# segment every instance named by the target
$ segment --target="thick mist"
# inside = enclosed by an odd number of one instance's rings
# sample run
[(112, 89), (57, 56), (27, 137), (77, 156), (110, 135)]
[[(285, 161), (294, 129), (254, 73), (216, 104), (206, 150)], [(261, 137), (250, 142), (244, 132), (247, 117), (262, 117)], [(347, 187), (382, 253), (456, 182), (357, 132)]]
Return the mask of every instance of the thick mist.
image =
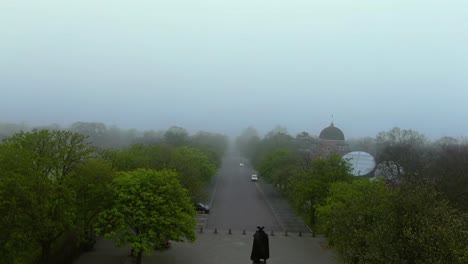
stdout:
[(0, 2), (0, 122), (24, 123), (30, 126), (56, 124), (68, 126), (76, 122), (100, 122), (125, 129), (163, 130), (173, 126), (183, 127), (191, 132), (202, 130), (237, 136), (246, 127), (253, 126), (263, 135), (278, 125), (285, 126), (292, 135), (304, 131), (316, 135), (332, 121), (349, 137), (375, 136), (379, 132), (396, 126), (419, 131), (432, 138), (447, 136), (467, 136), (468, 99), (468, 28), (467, 3), (455, 0), (413, 1), (396, 0), (390, 1), (351, 0), (233, 1), (90, 1), (6, 1)]

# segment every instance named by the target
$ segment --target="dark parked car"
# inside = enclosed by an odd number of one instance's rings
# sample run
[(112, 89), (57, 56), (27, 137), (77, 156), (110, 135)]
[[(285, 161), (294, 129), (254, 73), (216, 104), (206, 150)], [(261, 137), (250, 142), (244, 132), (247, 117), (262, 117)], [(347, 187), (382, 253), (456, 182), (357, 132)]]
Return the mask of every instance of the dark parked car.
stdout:
[(196, 211), (202, 213), (209, 214), (210, 210), (208, 205), (205, 205), (201, 203), (196, 203), (195, 206)]

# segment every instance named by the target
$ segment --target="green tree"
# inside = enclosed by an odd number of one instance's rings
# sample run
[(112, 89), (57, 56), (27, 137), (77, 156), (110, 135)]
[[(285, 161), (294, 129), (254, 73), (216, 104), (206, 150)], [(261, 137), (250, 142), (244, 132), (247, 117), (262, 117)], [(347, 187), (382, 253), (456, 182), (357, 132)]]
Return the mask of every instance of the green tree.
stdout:
[(216, 167), (202, 151), (186, 146), (177, 148), (172, 154), (171, 161), (168, 168), (176, 170), (178, 172), (178, 176), (182, 186), (188, 190), (191, 197), (194, 201), (204, 198), (205, 194), (204, 192), (205, 188), (204, 188), (210, 181), (216, 172)]
[(211, 161), (219, 167), (221, 164), (221, 160), (228, 147), (228, 137), (224, 135), (220, 134), (212, 133), (202, 131), (197, 133), (191, 137), (191, 142), (190, 146), (201, 150), (209, 157)]
[(255, 154), (251, 159), (253, 165), (254, 165), (257, 169), (264, 158), (269, 153), (278, 149), (282, 149), (290, 151), (297, 149), (295, 139), (289, 135), (280, 132), (271, 131), (267, 135), (257, 146)]
[(288, 150), (282, 149), (277, 149), (267, 154), (266, 154), (262, 161), (258, 167), (258, 171), (263, 178), (267, 181), (274, 184), (278, 189), (283, 190), (287, 186), (290, 175), (294, 174), (300, 167), (301, 158), (297, 155)]
[(91, 157), (91, 154), (96, 150), (86, 142), (86, 137), (80, 134), (67, 131), (34, 130), (31, 132), (20, 132), (4, 140), (4, 144), (12, 146), (21, 149), (28, 150), (33, 156), (34, 161), (30, 166), (44, 177), (55, 181), (60, 182), (81, 162), (86, 159)]
[(115, 172), (111, 167), (110, 163), (100, 159), (90, 159), (79, 165), (66, 180), (65, 182), (69, 189), (75, 193), (76, 216), (74, 223), (77, 230), (80, 242), (82, 248), (90, 250), (96, 241), (94, 229), (97, 217), (101, 212), (109, 208), (112, 203), (112, 194), (110, 186), (112, 181), (115, 177)]
[(164, 133), (164, 140), (166, 143), (176, 147), (181, 146), (185, 146), (189, 144), (190, 140), (190, 138), (188, 132), (183, 128), (175, 126), (174, 126), (170, 128)]
[(449, 206), (448, 202), (430, 187), (418, 185), (402, 185), (395, 188), (390, 188), (382, 181), (370, 181), (366, 179), (361, 179), (348, 183), (336, 183), (332, 185), (326, 203), (318, 208), (318, 215), (319, 225), (328, 237), (330, 241), (345, 263), (468, 263), (468, 228), (467, 215)]
[(86, 136), (88, 142), (97, 147), (104, 148), (109, 148), (110, 144), (109, 140), (110, 140), (106, 125), (102, 123), (92, 122), (75, 122), (70, 126), (69, 131), (80, 134)]
[(32, 188), (30, 178), (15, 172), (0, 170), (0, 251), (0, 263), (30, 263), (37, 262), (38, 246), (36, 242), (30, 240), (34, 233), (33, 224), (34, 219), (31, 218), (30, 211), (33, 210), (31, 200), (31, 192)]
[(349, 164), (340, 157), (336, 155), (327, 156), (329, 157), (313, 160), (310, 167), (306, 170), (297, 171), (297, 173), (289, 177), (288, 194), (295, 210), (304, 217), (306, 221), (312, 228), (315, 233), (316, 230), (316, 208), (325, 203), (331, 185), (336, 182), (343, 181), (349, 181), (353, 178), (350, 173), (350, 169)]
[(101, 152), (101, 156), (112, 164), (112, 168), (119, 170), (126, 171), (134, 170), (138, 168), (143, 168), (159, 170), (161, 169), (168, 168), (174, 148), (173, 146), (166, 144), (157, 144), (151, 145), (135, 144), (121, 150), (106, 150)]
[(193, 200), (197, 200), (204, 197), (204, 188), (210, 181), (216, 170), (216, 166), (208, 156), (201, 150), (192, 147), (184, 146), (176, 148), (168, 144), (158, 145), (149, 145), (147, 146), (139, 144), (140, 145), (133, 145), (127, 149), (116, 151), (104, 151), (105, 159), (110, 161), (113, 167), (118, 170), (129, 171), (142, 168), (158, 170), (167, 169), (172, 169), (177, 171), (181, 183), (188, 191)]
[[(1, 234), (0, 241), (4, 246), (0, 251), (4, 251), (2, 256), (8, 256), (12, 263), (25, 261), (26, 262), (35, 262), (48, 263), (53, 243), (67, 231), (72, 228), (75, 211), (73, 192), (63, 185), (57, 183), (32, 170), (24, 169), (5, 171), (0, 169), (0, 213), (2, 216), (0, 223)], [(34, 159), (26, 160), (22, 159), (24, 168), (34, 163)], [(27, 151), (21, 150), (19, 154), (24, 153), (27, 157)], [(37, 255), (39, 255), (40, 261), (37, 260)]]
[(388, 241), (392, 241), (393, 234), (389, 232), (390, 230), (386, 224), (386, 219), (392, 216), (392, 191), (386, 187), (384, 181), (373, 181), (365, 178), (347, 182), (338, 182), (331, 185), (329, 195), (326, 199), (326, 203), (318, 207), (318, 227), (327, 237), (330, 243), (337, 251), (345, 263), (392, 263), (391, 257), (387, 256), (387, 252), (392, 250), (389, 246)]
[(75, 200), (72, 192), (66, 186), (55, 183), (48, 179), (39, 179), (35, 184), (34, 189), (30, 190), (31, 196), (30, 195), (31, 210), (28, 214), (31, 219), (32, 227), (34, 231), (31, 238), (40, 244), (41, 250), (41, 263), (48, 263), (51, 253), (53, 243), (73, 227), (73, 221), (75, 217), (76, 209), (74, 202)]
[(432, 145), (432, 147), (429, 153), (428, 165), (425, 173), (438, 191), (444, 194), (444, 195), (451, 203), (451, 204), (467, 213), (468, 211), (468, 163), (466, 162), (468, 159), (468, 144), (464, 144), (452, 138), (442, 138)]
[(431, 187), (416, 185), (403, 185), (397, 189), (396, 194), (393, 199), (393, 213), (394, 217), (386, 217), (390, 231), (389, 233), (394, 234), (394, 240), (390, 241), (392, 248), (394, 263), (468, 263), (468, 224), (468, 216), (450, 206), (447, 200), (445, 199)]
[(425, 165), (424, 156), (427, 144), (425, 136), (413, 130), (401, 129), (396, 127), (388, 131), (379, 132), (376, 138), (377, 156), (376, 158), (378, 162), (391, 162), (397, 166), (398, 175), (397, 175), (400, 180), (411, 181), (419, 181), (422, 179), (417, 175), (421, 175)]
[[(12, 214), (7, 208), (15, 205), (15, 199), (21, 200), (27, 210), (23, 211), (24, 215), (19, 216), (30, 226), (29, 243), (36, 243), (41, 249), (41, 262), (46, 263), (49, 259), (54, 242), (72, 228), (75, 213), (74, 194), (63, 182), (77, 166), (90, 157), (94, 150), (91, 146), (85, 143), (85, 137), (79, 134), (66, 131), (34, 130), (30, 132), (20, 132), (4, 140), (0, 152), (0, 170), (10, 173), (5, 175), (19, 175), (15, 179), (5, 178), (11, 184), (23, 185), (22, 192), (12, 196), (6, 196), (7, 201), (4, 214)], [(14, 221), (14, 218), (6, 218)]]
[(180, 241), (194, 241), (196, 221), (194, 209), (187, 192), (180, 184), (174, 171), (165, 170), (159, 171), (140, 169), (130, 172), (121, 172), (113, 182), (112, 186), (114, 202), (112, 208), (101, 214), (97, 233), (104, 234), (107, 239), (117, 236), (115, 243), (120, 246), (129, 243), (137, 257), (137, 264), (141, 263), (142, 252), (149, 253), (156, 247), (169, 240)]
[(318, 138), (315, 138), (313, 137), (308, 133), (304, 131), (296, 135), (295, 140), (295, 141), (297, 145), (300, 150), (307, 150), (307, 151), (311, 150), (314, 146), (315, 144), (316, 146), (319, 142)]

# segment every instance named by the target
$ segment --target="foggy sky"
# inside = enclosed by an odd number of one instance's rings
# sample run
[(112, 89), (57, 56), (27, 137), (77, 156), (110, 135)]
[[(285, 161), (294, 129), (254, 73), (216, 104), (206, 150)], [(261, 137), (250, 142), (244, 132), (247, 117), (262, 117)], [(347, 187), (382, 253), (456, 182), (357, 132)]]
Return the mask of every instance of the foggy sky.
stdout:
[(183, 0), (121, 1), (115, 0), (43, 1), (0, 0), (0, 122), (24, 122), (35, 125), (55, 123), (67, 125), (77, 121), (100, 122), (125, 128), (150, 129), (165, 129), (176, 124), (191, 131), (204, 130), (235, 135), (250, 124), (263, 133), (278, 125), (286, 126), (292, 135), (304, 130), (316, 135), (334, 119), (335, 125), (342, 129), (346, 137), (374, 136), (379, 132), (397, 126), (418, 131), (430, 137), (453, 136), (468, 136), (468, 1), (460, 0), (275, 0)]

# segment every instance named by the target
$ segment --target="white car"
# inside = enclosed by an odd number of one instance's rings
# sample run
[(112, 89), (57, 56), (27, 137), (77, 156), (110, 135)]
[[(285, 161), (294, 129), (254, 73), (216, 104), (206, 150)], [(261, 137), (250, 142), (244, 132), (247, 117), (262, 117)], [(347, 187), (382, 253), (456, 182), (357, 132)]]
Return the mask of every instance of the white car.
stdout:
[(242, 163), (240, 163), (240, 167), (244, 167), (244, 164)]
[(251, 181), (257, 181), (258, 179), (258, 178), (257, 174), (252, 174), (251, 177)]

